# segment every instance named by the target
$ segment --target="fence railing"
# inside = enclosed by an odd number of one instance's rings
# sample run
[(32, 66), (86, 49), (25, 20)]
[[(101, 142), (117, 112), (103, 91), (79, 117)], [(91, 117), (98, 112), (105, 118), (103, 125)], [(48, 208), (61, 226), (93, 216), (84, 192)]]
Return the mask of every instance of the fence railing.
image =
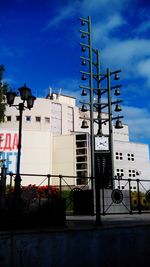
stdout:
[[(94, 178), (92, 182), (90, 177), (82, 177), (82, 184), (77, 183), (79, 178), (81, 182), (81, 177), (72, 176), (44, 174), (43, 175), (35, 174), (21, 174), (21, 197), (26, 204), (26, 209), (29, 210), (36, 207), (40, 208), (44, 201), (48, 200), (48, 202), (55, 198), (64, 199), (66, 208), (65, 209), (66, 215), (94, 215), (96, 211), (95, 204), (95, 195), (94, 190), (91, 189), (91, 185), (96, 183)], [(103, 188), (101, 182), (100, 195), (100, 214), (104, 215), (115, 214), (129, 214), (138, 213), (138, 214), (150, 212), (150, 180), (138, 179), (126, 179), (114, 178), (113, 185), (114, 183), (114, 188), (110, 189)], [(6, 185), (5, 196), (7, 199), (7, 203), (11, 199), (14, 192), (14, 179), (16, 174), (10, 173), (6, 175)], [(2, 201), (1, 197), (0, 201)]]

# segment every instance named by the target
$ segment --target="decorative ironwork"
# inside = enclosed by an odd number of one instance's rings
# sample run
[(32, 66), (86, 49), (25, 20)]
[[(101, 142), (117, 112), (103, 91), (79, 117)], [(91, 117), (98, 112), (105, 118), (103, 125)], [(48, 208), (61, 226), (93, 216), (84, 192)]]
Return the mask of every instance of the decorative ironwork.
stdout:
[(74, 192), (78, 192), (83, 190), (79, 187), (77, 187), (73, 188), (70, 192), (70, 198), (72, 202), (74, 198), (73, 194), (74, 196)]
[(122, 203), (123, 199), (123, 195), (122, 191), (118, 189), (114, 189), (112, 192), (111, 197), (113, 202), (117, 204), (118, 204)]
[(145, 196), (148, 203), (150, 203), (150, 190), (147, 191)]

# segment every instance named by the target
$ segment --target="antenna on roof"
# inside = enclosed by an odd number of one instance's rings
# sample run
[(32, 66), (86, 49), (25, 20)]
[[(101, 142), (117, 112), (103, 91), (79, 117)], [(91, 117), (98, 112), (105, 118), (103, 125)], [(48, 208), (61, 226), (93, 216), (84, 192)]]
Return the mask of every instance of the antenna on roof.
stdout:
[(62, 89), (63, 88), (59, 88), (59, 95), (61, 95)]
[(62, 87), (61, 89), (60, 87), (57, 95), (57, 100), (60, 96), (62, 91)]
[(52, 89), (49, 85), (49, 95), (53, 94), (52, 93)]
[(49, 99), (53, 100), (53, 96), (52, 89), (49, 85), (49, 95), (48, 93)]

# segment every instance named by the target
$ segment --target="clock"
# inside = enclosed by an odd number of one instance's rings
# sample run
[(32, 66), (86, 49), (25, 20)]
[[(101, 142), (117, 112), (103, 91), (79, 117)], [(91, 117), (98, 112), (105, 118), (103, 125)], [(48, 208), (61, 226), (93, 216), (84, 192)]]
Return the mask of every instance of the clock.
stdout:
[(101, 136), (95, 136), (95, 150), (109, 150), (109, 144), (108, 137), (104, 136), (99, 137)]

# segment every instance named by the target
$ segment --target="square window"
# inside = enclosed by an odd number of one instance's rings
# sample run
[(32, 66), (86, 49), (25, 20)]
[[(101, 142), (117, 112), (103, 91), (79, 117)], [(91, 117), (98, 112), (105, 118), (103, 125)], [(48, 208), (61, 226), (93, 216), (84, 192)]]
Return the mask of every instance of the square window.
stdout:
[(120, 157), (120, 161), (121, 160), (124, 158)]
[(20, 115), (16, 116), (16, 121), (19, 121), (20, 120), (20, 116), (18, 116)]
[(117, 157), (116, 155), (116, 159), (119, 159), (118, 155)]
[(27, 122), (31, 121), (31, 116), (27, 116), (25, 117), (26, 121), (29, 121)]
[(45, 117), (45, 121), (46, 123), (50, 123), (50, 118), (49, 117)]
[(7, 116), (6, 119), (7, 117), (7, 121), (11, 121), (11, 116)]
[(41, 121), (41, 117), (37, 117), (39, 116), (35, 117), (36, 122), (40, 122)]

